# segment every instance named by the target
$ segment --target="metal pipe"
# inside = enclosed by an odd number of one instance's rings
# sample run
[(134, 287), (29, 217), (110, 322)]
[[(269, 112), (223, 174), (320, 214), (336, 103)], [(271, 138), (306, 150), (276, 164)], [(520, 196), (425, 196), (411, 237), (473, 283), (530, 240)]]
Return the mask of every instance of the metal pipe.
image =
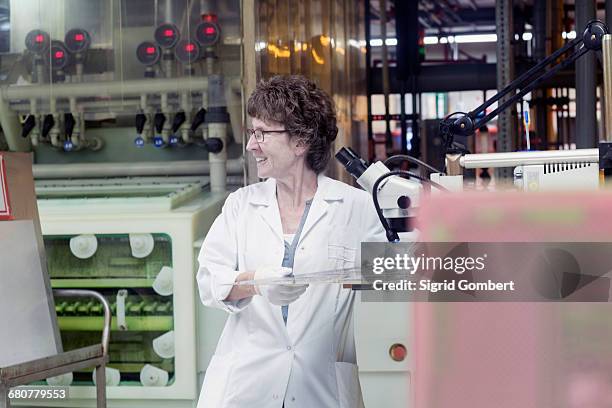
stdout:
[(612, 27), (612, 1), (606, 1), (605, 4), (605, 22), (608, 27)]
[(380, 0), (380, 26), (382, 41), (382, 72), (383, 90), (385, 114), (385, 122), (386, 144), (388, 148), (392, 143), (389, 116), (389, 75), (388, 52), (386, 41), (387, 35), (386, 24), (387, 26), (387, 21), (386, 0)]
[[(598, 140), (597, 127), (597, 119), (595, 110), (596, 100), (596, 62), (594, 53), (589, 53), (576, 61), (576, 146), (579, 148), (591, 148), (596, 146)], [(595, 0), (583, 0), (576, 2), (576, 28), (578, 35), (584, 28), (588, 22), (594, 19), (596, 15), (595, 9)]]
[[(118, 110), (134, 110), (134, 108), (142, 108), (142, 103), (140, 98), (136, 97), (131, 97), (118, 100), (82, 100), (77, 102), (77, 108), (84, 111), (101, 110), (99, 111)], [(33, 99), (29, 102), (10, 102), (10, 109), (21, 114), (36, 114), (37, 110), (46, 111), (50, 109), (49, 103), (45, 101), (36, 104), (34, 111), (32, 113), (32, 101), (37, 101)], [(153, 95), (147, 98), (147, 103), (154, 107), (161, 106), (161, 98)], [(182, 99), (172, 95), (167, 95), (168, 104), (182, 104)], [(57, 102), (57, 109), (62, 110), (69, 109), (69, 105), (64, 99)], [(191, 96), (194, 103), (199, 103), (200, 98), (199, 94)], [(182, 92), (181, 95), (185, 95), (186, 98), (190, 98), (189, 92)]]
[(106, 298), (96, 291), (76, 289), (54, 289), (53, 292), (54, 296), (61, 297), (78, 297), (95, 298), (102, 303), (104, 310), (104, 325), (103, 327), (101, 344), (102, 344), (103, 355), (107, 355), (109, 348), (110, 332), (112, 316), (109, 304)]
[(603, 59), (602, 63), (603, 67), (604, 91), (603, 99), (605, 103), (604, 121), (605, 129), (604, 140), (611, 141), (612, 139), (612, 35), (606, 34), (603, 38), (602, 47)]
[(164, 13), (165, 21), (168, 22), (173, 22), (174, 18), (173, 19), (172, 0), (166, 0), (165, 3)]
[[(105, 177), (150, 176), (164, 176), (209, 174), (210, 170), (210, 165), (208, 161), (190, 160), (192, 161), (175, 161), (128, 163), (90, 163), (84, 164), (80, 163), (68, 164), (33, 164), (33, 171), (34, 177), (38, 179), (88, 178)], [(243, 166), (243, 158), (228, 160), (226, 166), (228, 174), (240, 174), (244, 171)]]
[[(535, 0), (534, 5), (534, 34), (535, 46), (533, 50), (534, 59), (539, 63), (547, 57), (547, 38), (549, 40), (547, 22), (547, 0)], [(532, 93), (532, 100), (538, 103), (534, 104), (536, 133), (544, 146), (540, 148), (546, 149), (548, 140), (546, 136), (548, 132), (548, 108), (545, 102), (545, 98), (547, 95), (547, 89), (535, 89)]]
[(466, 169), (473, 168), (490, 168), (513, 167), (521, 165), (535, 165), (542, 164), (580, 162), (580, 163), (599, 163), (599, 149), (587, 149), (544, 151), (510, 152), (500, 153), (476, 154), (469, 154), (460, 158), (460, 165)]
[(6, 100), (12, 100), (38, 98), (51, 97), (57, 98), (84, 97), (140, 96), (145, 90), (147, 94), (179, 92), (199, 92), (207, 90), (207, 82), (201, 78), (149, 78), (136, 80), (83, 83), (64, 83), (60, 85), (53, 85), (49, 84), (20, 86), (16, 85), (5, 86), (0, 88), (0, 96)]
[[(514, 56), (511, 44), (512, 40), (513, 26), (513, 2), (510, 0), (499, 0), (495, 3), (496, 17), (497, 47), (497, 90), (507, 90), (507, 86), (514, 80)], [(512, 107), (500, 113), (498, 119), (497, 150), (501, 152), (510, 152), (514, 151), (516, 130), (516, 110)], [(500, 179), (508, 178), (512, 177), (511, 171), (503, 169), (496, 171), (496, 176)], [(511, 97), (507, 95), (499, 100), (498, 106)]]

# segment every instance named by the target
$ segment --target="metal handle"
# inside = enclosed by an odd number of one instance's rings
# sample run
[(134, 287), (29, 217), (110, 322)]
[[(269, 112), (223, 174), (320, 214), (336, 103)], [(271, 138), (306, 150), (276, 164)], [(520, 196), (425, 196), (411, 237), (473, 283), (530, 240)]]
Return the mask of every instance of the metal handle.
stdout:
[(103, 355), (107, 356), (109, 345), (110, 333), (112, 316), (109, 304), (105, 297), (96, 291), (76, 289), (54, 289), (53, 292), (55, 296), (68, 297), (76, 297), (95, 298), (102, 303), (104, 310), (104, 325), (102, 335), (102, 343)]

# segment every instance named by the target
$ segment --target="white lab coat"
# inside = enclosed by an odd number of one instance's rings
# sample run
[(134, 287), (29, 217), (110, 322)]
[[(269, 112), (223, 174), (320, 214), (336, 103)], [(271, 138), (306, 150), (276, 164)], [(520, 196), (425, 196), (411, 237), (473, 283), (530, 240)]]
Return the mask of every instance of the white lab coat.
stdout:
[[(271, 304), (261, 295), (231, 303), (224, 300), (231, 290), (231, 284), (240, 272), (253, 271), (262, 266), (281, 266), (284, 253), (283, 233), (276, 195), (276, 184), (274, 179), (247, 186), (229, 195), (220, 214), (207, 234), (198, 258), (200, 264), (197, 280), (203, 305), (222, 309), (230, 313), (214, 355), (207, 369), (197, 408), (241, 407), (281, 408), (284, 400), (285, 407), (354, 408), (363, 406), (356, 362), (352, 309), (355, 293), (336, 284), (310, 286), (300, 298), (290, 305), (287, 326), (283, 321), (280, 307)], [(385, 236), (368, 193), (320, 174), (317, 190), (301, 234), (294, 261), (294, 274), (353, 267), (359, 254), (361, 241), (385, 241)]]

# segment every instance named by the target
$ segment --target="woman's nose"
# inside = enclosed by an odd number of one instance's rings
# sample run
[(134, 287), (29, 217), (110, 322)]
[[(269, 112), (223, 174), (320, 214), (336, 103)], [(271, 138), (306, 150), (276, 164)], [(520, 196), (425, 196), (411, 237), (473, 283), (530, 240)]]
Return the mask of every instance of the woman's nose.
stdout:
[(257, 150), (259, 147), (259, 145), (254, 136), (255, 135), (251, 135), (248, 140), (247, 144), (246, 149), (250, 151)]

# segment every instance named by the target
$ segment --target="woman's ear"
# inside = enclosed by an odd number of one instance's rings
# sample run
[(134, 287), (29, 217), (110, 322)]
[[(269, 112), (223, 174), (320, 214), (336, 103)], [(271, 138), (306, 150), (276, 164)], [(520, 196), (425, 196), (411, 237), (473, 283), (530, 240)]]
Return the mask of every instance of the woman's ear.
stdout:
[(299, 138), (296, 138), (294, 148), (296, 155), (299, 156), (305, 155), (308, 149), (308, 147), (304, 140)]

